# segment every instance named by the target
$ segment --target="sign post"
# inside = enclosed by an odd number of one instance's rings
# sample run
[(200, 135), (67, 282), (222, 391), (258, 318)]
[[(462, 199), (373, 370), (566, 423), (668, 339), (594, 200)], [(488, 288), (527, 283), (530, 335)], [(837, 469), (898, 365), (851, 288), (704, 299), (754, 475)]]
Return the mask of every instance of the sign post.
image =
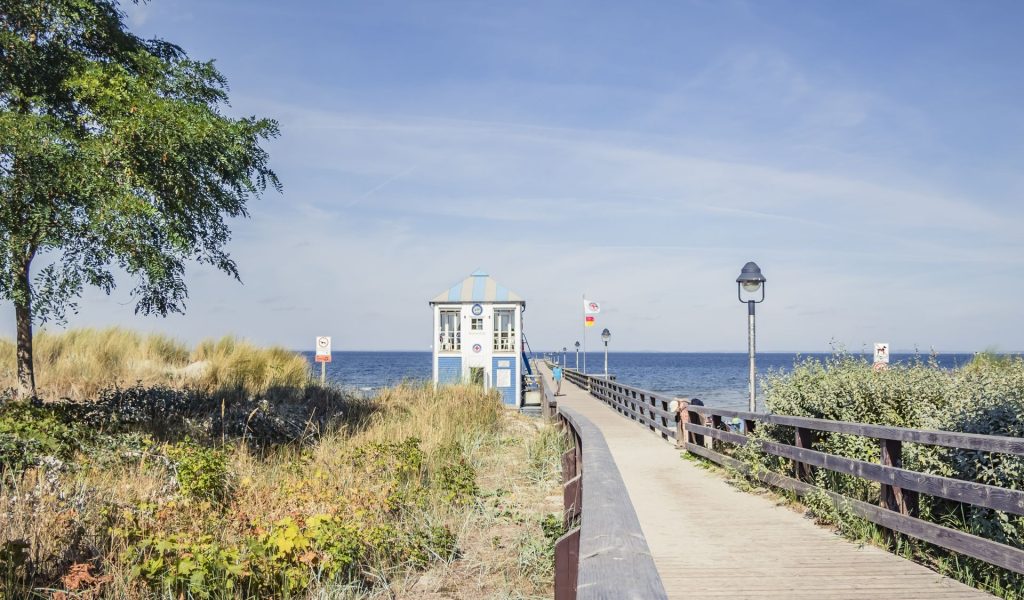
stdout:
[(319, 336), (316, 340), (316, 348), (315, 361), (321, 364), (321, 384), (325, 386), (326, 380), (326, 364), (332, 361), (331, 336)]
[(882, 370), (886, 369), (889, 362), (890, 353), (889, 352), (889, 343), (874, 343), (874, 368), (877, 370)]

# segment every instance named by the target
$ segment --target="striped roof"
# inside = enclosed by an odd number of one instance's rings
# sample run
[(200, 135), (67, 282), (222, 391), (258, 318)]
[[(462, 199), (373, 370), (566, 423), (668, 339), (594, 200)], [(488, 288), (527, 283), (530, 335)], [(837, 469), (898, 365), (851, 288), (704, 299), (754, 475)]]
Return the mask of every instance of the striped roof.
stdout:
[(523, 298), (498, 283), (486, 273), (478, 270), (460, 282), (433, 298), (430, 303), (438, 303), (503, 302), (520, 303), (525, 304)]

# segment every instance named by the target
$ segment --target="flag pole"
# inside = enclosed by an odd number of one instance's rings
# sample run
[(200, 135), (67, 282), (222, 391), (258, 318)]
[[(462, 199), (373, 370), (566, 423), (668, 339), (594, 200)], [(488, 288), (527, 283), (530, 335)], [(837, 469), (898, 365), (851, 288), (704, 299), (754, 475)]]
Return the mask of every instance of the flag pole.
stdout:
[(586, 355), (587, 357), (586, 348), (586, 329), (587, 331), (586, 322), (586, 295), (584, 292), (583, 297), (583, 312), (584, 320), (582, 324), (583, 328), (583, 373), (586, 374)]

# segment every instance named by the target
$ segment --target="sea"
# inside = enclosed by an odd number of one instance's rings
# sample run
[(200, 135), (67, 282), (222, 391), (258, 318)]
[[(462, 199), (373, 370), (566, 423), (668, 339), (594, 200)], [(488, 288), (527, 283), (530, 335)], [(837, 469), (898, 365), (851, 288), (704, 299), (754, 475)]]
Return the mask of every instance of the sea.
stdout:
[[(708, 406), (741, 409), (747, 407), (748, 357), (746, 353), (690, 353), (612, 352), (608, 355), (609, 371), (622, 383), (656, 392), (702, 399)], [(426, 381), (432, 378), (431, 352), (375, 352), (348, 351), (333, 353), (332, 362), (327, 363), (327, 380), (362, 394), (372, 394), (375, 390), (405, 381)], [(824, 360), (832, 356), (824, 353), (790, 353), (766, 352), (757, 354), (756, 363), (758, 373), (790, 371), (796, 362), (808, 359)], [(941, 368), (953, 368), (964, 365), (973, 358), (973, 354), (911, 354), (891, 353), (891, 363), (934, 360)], [(586, 355), (587, 373), (604, 373), (604, 354), (593, 352)], [(319, 374), (320, 366), (314, 363), (314, 353), (302, 352), (314, 367), (314, 374)], [(575, 352), (565, 355), (568, 366), (575, 369)], [(534, 353), (536, 359), (548, 355), (561, 359), (562, 353)], [(871, 355), (864, 355), (864, 359), (870, 361)]]

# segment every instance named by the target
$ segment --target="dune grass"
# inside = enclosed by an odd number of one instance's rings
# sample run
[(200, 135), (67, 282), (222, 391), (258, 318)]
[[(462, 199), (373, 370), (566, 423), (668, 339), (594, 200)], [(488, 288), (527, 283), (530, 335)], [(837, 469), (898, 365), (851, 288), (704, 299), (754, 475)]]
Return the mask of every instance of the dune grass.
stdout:
[[(121, 328), (79, 329), (58, 333), (40, 332), (34, 339), (35, 366), (38, 396), (45, 399), (68, 398), (74, 400), (87, 400), (106, 388), (138, 385), (195, 389), (207, 393), (226, 391), (251, 395), (264, 394), (275, 388), (300, 388), (306, 385), (310, 376), (309, 364), (301, 355), (278, 347), (262, 348), (233, 337), (202, 341), (194, 350), (168, 336), (155, 333), (144, 334)], [(13, 389), (17, 385), (15, 343), (10, 340), (0, 340), (0, 389)]]

